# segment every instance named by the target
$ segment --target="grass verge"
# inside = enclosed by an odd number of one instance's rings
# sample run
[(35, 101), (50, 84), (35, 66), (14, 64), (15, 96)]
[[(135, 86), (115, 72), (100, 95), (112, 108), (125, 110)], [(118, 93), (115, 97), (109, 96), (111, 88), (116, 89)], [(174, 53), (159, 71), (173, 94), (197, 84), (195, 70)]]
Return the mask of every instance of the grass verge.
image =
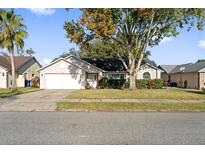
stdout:
[(205, 94), (201, 94), (203, 93), (200, 91), (193, 90), (175, 89), (169, 88), (171, 89), (143, 89), (132, 90), (107, 89), (99, 89), (81, 90), (75, 91), (71, 93), (67, 96), (67, 98), (74, 99), (175, 99), (190, 100), (194, 100), (205, 99)]
[(0, 98), (8, 97), (21, 94), (28, 93), (40, 90), (39, 88), (18, 88), (17, 91), (12, 93), (10, 89), (6, 88), (7, 89), (0, 89)]
[(63, 102), (59, 102), (57, 105), (57, 109), (60, 110), (64, 111), (67, 110), (94, 111), (151, 111), (149, 110), (156, 111), (161, 111), (159, 110), (168, 111), (205, 111), (205, 103), (101, 103), (85, 103)]

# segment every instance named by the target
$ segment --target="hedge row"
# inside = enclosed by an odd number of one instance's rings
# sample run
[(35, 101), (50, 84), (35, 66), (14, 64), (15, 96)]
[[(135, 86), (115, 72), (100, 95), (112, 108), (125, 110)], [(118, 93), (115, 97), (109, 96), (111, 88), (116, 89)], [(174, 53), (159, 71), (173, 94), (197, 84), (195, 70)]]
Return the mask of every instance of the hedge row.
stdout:
[(136, 82), (136, 87), (139, 89), (161, 89), (162, 88), (164, 83), (162, 79), (155, 79), (151, 80), (147, 79), (137, 79)]
[[(104, 89), (105, 88), (121, 89), (127, 87), (128, 87), (129, 83), (129, 80), (126, 84), (126, 79), (109, 79), (105, 77), (101, 79), (100, 78), (99, 84), (100, 88)], [(163, 87), (163, 83), (164, 84), (162, 79), (155, 79), (151, 80), (147, 79), (136, 79), (136, 85), (137, 89), (160, 89)]]
[(100, 88), (104, 89), (105, 88), (121, 89), (125, 86), (126, 80), (127, 79), (109, 79), (105, 77), (103, 78), (99, 81), (99, 84)]

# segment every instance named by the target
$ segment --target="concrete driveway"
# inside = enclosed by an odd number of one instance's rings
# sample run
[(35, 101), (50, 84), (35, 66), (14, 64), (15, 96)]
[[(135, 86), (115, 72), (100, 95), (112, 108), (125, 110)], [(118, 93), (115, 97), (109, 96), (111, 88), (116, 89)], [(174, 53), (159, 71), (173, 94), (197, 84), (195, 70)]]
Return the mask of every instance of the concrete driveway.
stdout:
[(23, 94), (5, 98), (0, 98), (0, 111), (52, 111), (56, 109), (56, 103), (60, 100), (67, 96), (70, 92), (75, 91), (73, 90), (40, 90), (40, 91)]

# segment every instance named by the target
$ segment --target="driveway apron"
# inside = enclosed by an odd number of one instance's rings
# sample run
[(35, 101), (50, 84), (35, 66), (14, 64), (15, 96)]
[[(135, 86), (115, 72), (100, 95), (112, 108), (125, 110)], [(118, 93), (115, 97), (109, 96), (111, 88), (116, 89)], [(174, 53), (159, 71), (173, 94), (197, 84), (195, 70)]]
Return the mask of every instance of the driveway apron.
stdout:
[(5, 98), (0, 98), (0, 111), (52, 111), (56, 109), (56, 103), (60, 100), (65, 97), (71, 92), (74, 90), (40, 90), (40, 91), (23, 94)]

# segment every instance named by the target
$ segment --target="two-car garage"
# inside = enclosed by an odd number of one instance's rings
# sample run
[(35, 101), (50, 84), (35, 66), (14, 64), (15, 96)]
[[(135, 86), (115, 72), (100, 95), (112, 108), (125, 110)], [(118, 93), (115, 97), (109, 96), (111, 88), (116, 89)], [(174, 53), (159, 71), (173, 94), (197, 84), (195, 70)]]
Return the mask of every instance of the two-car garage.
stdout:
[(45, 89), (81, 89), (82, 87), (81, 83), (80, 74), (74, 74), (54, 73), (56, 74), (52, 73), (48, 73), (50, 74), (45, 74)]
[(78, 58), (73, 56), (71, 56), (64, 58), (60, 58), (39, 70), (40, 74), (40, 88), (43, 89), (85, 89), (85, 88), (88, 84), (94, 88), (98, 87), (97, 86), (96, 82), (98, 81), (99, 73), (101, 73), (103, 70), (102, 71), (94, 66)]

